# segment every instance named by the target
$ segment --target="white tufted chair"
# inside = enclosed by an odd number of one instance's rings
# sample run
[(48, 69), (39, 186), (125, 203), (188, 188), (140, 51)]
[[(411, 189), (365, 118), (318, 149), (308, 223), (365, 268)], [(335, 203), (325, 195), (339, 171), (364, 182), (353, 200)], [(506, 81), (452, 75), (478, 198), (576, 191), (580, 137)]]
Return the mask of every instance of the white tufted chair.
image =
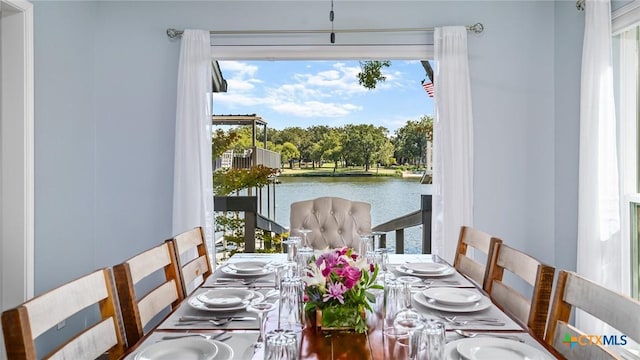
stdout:
[(313, 231), (307, 235), (308, 244), (315, 249), (338, 248), (347, 246), (359, 249), (359, 235), (371, 233), (371, 217), (370, 213), (371, 207), (369, 203), (354, 201), (336, 197), (320, 197), (320, 198), (292, 203), (290, 210), (290, 236), (304, 236), (297, 231), (301, 228), (309, 229)]

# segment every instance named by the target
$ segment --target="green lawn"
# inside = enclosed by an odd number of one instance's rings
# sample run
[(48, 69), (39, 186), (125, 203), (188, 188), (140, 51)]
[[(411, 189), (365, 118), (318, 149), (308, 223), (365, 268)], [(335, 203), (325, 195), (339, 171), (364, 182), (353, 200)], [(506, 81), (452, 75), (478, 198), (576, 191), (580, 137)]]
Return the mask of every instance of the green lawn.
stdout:
[[(334, 167), (333, 163), (326, 163), (321, 167), (317, 167), (313, 169), (310, 164), (308, 167), (302, 166), (302, 168), (295, 166), (294, 169), (290, 169), (286, 165), (282, 170), (281, 176), (330, 176), (334, 175)], [(338, 167), (335, 172), (335, 176), (349, 176), (347, 175), (355, 176), (359, 175), (368, 176), (400, 176), (395, 169), (386, 169), (381, 167), (377, 169), (374, 167), (370, 168), (368, 172), (365, 171), (363, 166), (359, 167), (346, 167), (348, 168)]]

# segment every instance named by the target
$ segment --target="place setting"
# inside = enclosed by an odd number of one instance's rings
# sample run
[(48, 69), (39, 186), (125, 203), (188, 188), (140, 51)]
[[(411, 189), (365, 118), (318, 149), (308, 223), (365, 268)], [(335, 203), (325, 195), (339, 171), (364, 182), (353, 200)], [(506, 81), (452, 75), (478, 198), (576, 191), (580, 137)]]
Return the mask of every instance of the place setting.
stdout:
[(415, 292), (412, 295), (414, 302), (429, 316), (436, 317), (446, 322), (447, 328), (483, 329), (484, 330), (522, 330), (522, 327), (509, 318), (496, 308), (488, 297), (475, 290), (465, 288), (443, 287), (437, 287)]
[(413, 262), (411, 263), (398, 264), (392, 267), (397, 274), (401, 275), (418, 277), (422, 280), (425, 287), (474, 287), (474, 285), (456, 271), (456, 269), (449, 265), (444, 263), (434, 262)]
[(256, 287), (271, 286), (275, 285), (273, 274), (277, 269), (279, 265), (269, 261), (263, 261), (253, 260), (251, 261), (243, 261), (228, 263), (222, 266), (210, 277), (204, 282), (203, 287), (239, 286), (252, 286)]
[(217, 328), (234, 329), (259, 329), (257, 316), (246, 309), (252, 304), (262, 302), (265, 298), (264, 294), (259, 291), (240, 288), (217, 288), (215, 289), (201, 289), (197, 291), (187, 299), (186, 304), (182, 304), (174, 313), (159, 326), (160, 329), (213, 329)]

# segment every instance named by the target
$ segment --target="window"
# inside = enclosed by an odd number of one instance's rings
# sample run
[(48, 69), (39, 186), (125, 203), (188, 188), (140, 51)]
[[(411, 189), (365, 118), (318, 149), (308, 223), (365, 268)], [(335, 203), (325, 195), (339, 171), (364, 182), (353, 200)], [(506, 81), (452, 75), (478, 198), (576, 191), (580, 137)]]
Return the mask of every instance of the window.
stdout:
[(639, 63), (638, 54), (640, 34), (640, 26), (634, 25), (614, 36), (614, 65), (616, 100), (616, 110), (618, 121), (618, 133), (621, 195), (622, 207), (622, 237), (629, 246), (630, 278), (630, 290), (633, 297), (640, 298), (639, 290), (640, 286), (640, 242), (640, 186), (638, 182), (640, 167), (638, 154), (639, 150), (639, 101), (640, 97), (639, 86)]

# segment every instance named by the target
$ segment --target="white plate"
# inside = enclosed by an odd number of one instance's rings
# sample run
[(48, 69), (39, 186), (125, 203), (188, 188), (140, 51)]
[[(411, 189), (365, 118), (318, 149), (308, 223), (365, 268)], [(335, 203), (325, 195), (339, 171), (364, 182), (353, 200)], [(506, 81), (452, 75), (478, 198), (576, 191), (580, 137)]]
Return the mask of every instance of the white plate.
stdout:
[(441, 304), (457, 306), (466, 305), (470, 305), (481, 300), (482, 296), (478, 293), (472, 290), (460, 288), (441, 287), (443, 288), (430, 288), (423, 291), (424, 296), (427, 298), (433, 299)]
[(424, 262), (420, 263), (409, 263), (402, 265), (405, 269), (413, 271), (420, 274), (437, 274), (441, 273), (450, 268), (450, 266), (446, 264), (430, 262)]
[(484, 296), (479, 301), (469, 305), (455, 306), (451, 305), (447, 305), (439, 303), (435, 300), (426, 298), (422, 292), (418, 292), (413, 295), (414, 300), (419, 303), (419, 304), (432, 309), (448, 312), (473, 312), (483, 310), (489, 308), (492, 304), (490, 299)]
[(242, 277), (260, 277), (269, 274), (274, 270), (270, 268), (264, 268), (258, 271), (252, 272), (241, 272), (232, 268), (229, 263), (228, 265), (224, 266), (221, 267), (221, 271), (225, 273)]
[(543, 352), (528, 344), (519, 342), (514, 340), (488, 337), (472, 338), (464, 339), (457, 344), (456, 349), (462, 358), (469, 360), (493, 360), (497, 359), (506, 360), (545, 360), (549, 358)]
[(218, 349), (218, 354), (212, 359), (215, 360), (232, 360), (234, 356), (234, 352), (230, 345), (227, 344), (219, 341), (212, 341), (217, 345)]
[(254, 295), (252, 291), (244, 289), (212, 289), (199, 294), (196, 296), (198, 300), (210, 307), (218, 307), (223, 308), (238, 306), (244, 302), (254, 297)]
[(211, 360), (215, 359), (219, 351), (218, 344), (207, 340), (203, 338), (193, 337), (184, 338), (162, 341), (150, 345), (142, 350), (135, 356), (134, 360), (173, 360), (177, 359), (186, 360)]
[(447, 268), (441, 272), (437, 273), (420, 273), (407, 268), (403, 265), (398, 265), (394, 268), (399, 272), (406, 275), (411, 275), (421, 277), (438, 277), (447, 276), (452, 274), (455, 273), (455, 269), (452, 267), (447, 266)]
[(259, 261), (243, 261), (241, 262), (231, 263), (227, 266), (239, 273), (246, 274), (246, 273), (253, 274), (262, 272), (267, 264), (267, 262)]
[(212, 312), (230, 312), (242, 310), (246, 308), (251, 301), (261, 302), (265, 297), (261, 293), (254, 291), (250, 291), (254, 294), (252, 298), (244, 301), (238, 305), (234, 306), (226, 307), (213, 307), (209, 306), (198, 299), (198, 296), (193, 296), (189, 298), (187, 303), (194, 309)]

